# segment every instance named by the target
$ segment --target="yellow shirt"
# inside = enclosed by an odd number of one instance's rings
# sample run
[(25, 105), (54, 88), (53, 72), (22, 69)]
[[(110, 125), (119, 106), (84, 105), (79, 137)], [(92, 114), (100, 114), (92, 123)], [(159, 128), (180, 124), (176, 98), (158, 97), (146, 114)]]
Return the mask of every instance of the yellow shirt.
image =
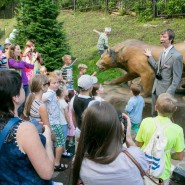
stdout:
[[(184, 149), (184, 138), (183, 129), (178, 125), (174, 123), (173, 123), (165, 129), (165, 134), (167, 138), (168, 141), (166, 146), (165, 151), (169, 151), (166, 153), (165, 164), (165, 168), (164, 173), (159, 177), (162, 178), (164, 180), (169, 179), (171, 174), (171, 157), (170, 153), (173, 148), (175, 152), (182, 152)], [(155, 122), (154, 124), (154, 119), (151, 117), (147, 118), (145, 118), (141, 123), (138, 133), (136, 137), (136, 141), (144, 143), (141, 149), (143, 150), (146, 147), (150, 140), (156, 129)], [(157, 120), (160, 125), (162, 126), (170, 122), (170, 119), (167, 117), (157, 116)]]

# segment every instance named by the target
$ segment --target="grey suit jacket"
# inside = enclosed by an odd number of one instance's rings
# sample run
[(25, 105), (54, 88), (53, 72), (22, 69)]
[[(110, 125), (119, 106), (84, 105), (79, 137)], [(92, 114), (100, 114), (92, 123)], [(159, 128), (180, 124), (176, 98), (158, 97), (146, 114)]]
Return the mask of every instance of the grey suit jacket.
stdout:
[(168, 53), (166, 57), (163, 62), (161, 61), (162, 57), (162, 52), (161, 54), (158, 63), (156, 63), (156, 62), (152, 56), (150, 57), (149, 58), (149, 62), (157, 74), (158, 68), (160, 69), (160, 62), (161, 64), (161, 72), (162, 80), (158, 80), (156, 77), (155, 79), (152, 91), (152, 93), (154, 93), (158, 96), (162, 93), (166, 93), (164, 92), (174, 95), (175, 93), (175, 91), (181, 79), (182, 74), (183, 70), (183, 58), (181, 54), (173, 47), (172, 47)]

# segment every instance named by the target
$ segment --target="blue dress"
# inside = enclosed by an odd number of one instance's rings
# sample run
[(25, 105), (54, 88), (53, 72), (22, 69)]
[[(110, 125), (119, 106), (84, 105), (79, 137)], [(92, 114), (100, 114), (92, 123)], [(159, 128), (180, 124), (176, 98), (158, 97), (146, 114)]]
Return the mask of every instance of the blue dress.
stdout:
[[(35, 170), (26, 154), (22, 153), (17, 145), (15, 137), (16, 135), (16, 130), (21, 123), (18, 123), (13, 126), (9, 132), (9, 133), (2, 146), (0, 153), (0, 184), (3, 185), (52, 185), (52, 181), (50, 180), (44, 180), (40, 178), (40, 177)], [(41, 134), (39, 135), (41, 140), (41, 141), (45, 147), (46, 140), (45, 137)], [(3, 127), (1, 123), (0, 124), (0, 132), (2, 127)]]

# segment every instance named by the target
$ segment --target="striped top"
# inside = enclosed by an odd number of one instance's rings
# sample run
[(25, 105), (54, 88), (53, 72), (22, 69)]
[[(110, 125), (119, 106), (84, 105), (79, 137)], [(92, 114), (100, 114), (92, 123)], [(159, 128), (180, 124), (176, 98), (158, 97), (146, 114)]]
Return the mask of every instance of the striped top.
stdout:
[(44, 104), (41, 100), (34, 100), (32, 103), (30, 111), (30, 118), (33, 119), (31, 118), (40, 119), (41, 118), (39, 112), (39, 110), (40, 106)]

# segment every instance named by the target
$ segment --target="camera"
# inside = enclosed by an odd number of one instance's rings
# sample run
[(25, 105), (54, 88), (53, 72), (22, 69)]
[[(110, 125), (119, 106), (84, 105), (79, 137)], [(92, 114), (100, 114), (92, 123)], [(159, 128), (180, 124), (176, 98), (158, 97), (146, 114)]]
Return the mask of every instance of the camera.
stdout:
[(121, 111), (119, 110), (117, 111), (119, 120), (124, 126), (124, 137), (123, 142), (124, 144), (126, 140), (127, 126), (127, 121), (125, 117), (123, 116)]
[(156, 77), (158, 80), (162, 80), (162, 77), (160, 73), (158, 73), (157, 72)]

